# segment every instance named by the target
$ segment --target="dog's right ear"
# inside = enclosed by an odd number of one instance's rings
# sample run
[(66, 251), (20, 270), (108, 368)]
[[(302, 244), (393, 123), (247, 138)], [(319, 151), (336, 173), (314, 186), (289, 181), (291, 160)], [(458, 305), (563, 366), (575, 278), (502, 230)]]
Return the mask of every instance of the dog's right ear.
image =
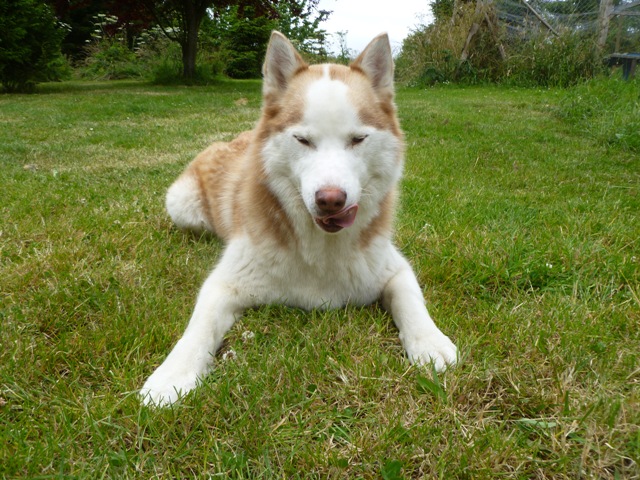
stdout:
[(273, 31), (267, 49), (265, 61), (262, 69), (263, 77), (263, 94), (265, 97), (273, 95), (278, 96), (285, 91), (291, 79), (297, 71), (308, 67), (307, 63), (305, 62), (288, 39), (284, 35), (277, 31)]
[(352, 62), (351, 67), (360, 70), (368, 76), (374, 89), (380, 95), (387, 96), (393, 99), (394, 91), (394, 65), (390, 43), (388, 34), (384, 33), (376, 37), (367, 45), (362, 53)]

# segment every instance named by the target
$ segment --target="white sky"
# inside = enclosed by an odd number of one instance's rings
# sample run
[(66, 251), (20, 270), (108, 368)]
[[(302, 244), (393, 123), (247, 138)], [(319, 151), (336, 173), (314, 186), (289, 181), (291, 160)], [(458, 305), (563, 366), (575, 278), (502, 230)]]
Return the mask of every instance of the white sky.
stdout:
[[(359, 54), (372, 38), (381, 33), (385, 32), (389, 34), (392, 48), (395, 54), (399, 52), (402, 42), (416, 26), (431, 23), (430, 0), (320, 0), (319, 8), (333, 11), (328, 20), (322, 23), (321, 27), (331, 34), (341, 31), (347, 31), (347, 47)], [(331, 36), (329, 47), (334, 53), (338, 53), (337, 42), (337, 36)]]

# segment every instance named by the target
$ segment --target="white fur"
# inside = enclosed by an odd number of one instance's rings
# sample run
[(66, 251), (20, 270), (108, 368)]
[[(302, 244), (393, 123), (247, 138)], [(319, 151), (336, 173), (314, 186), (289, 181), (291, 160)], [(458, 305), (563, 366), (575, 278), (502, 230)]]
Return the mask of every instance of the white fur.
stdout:
[[(274, 135), (265, 142), (261, 152), (269, 188), (279, 199), (295, 231), (295, 245), (290, 248), (279, 248), (269, 241), (256, 241), (242, 231), (233, 235), (219, 263), (202, 286), (188, 327), (167, 358), (148, 379), (140, 392), (145, 404), (166, 405), (173, 403), (193, 388), (212, 368), (214, 355), (228, 330), (248, 307), (279, 302), (305, 309), (339, 307), (349, 304), (369, 304), (379, 299), (391, 314), (399, 330), (399, 336), (411, 362), (425, 364), (432, 362), (438, 371), (456, 362), (456, 347), (436, 326), (428, 314), (422, 293), (411, 267), (393, 245), (388, 233), (374, 236), (365, 249), (361, 244), (361, 234), (378, 214), (381, 203), (401, 176), (402, 141), (387, 130), (379, 130), (361, 122), (346, 85), (325, 75), (309, 85), (301, 106), (304, 110), (301, 121)], [(315, 191), (325, 187), (337, 187), (347, 192), (347, 205), (359, 204), (355, 224), (335, 234), (324, 232), (311, 219), (318, 214), (314, 199)], [(179, 226), (198, 229), (206, 222), (192, 185), (182, 177), (169, 189), (166, 208)], [(283, 90), (288, 71), (293, 73), (296, 59), (280, 38), (276, 38), (265, 63), (265, 91)], [(388, 71), (375, 76), (383, 89), (388, 87)], [(372, 51), (387, 55), (388, 46), (373, 43)], [(277, 58), (285, 59), (285, 72), (278, 71)], [(377, 65), (385, 62), (375, 62), (365, 56), (365, 63)], [(355, 145), (353, 137), (367, 137)], [(301, 137), (308, 141), (308, 146), (298, 141)]]
[(182, 229), (188, 229), (196, 231), (200, 231), (209, 228), (208, 222), (203, 212), (202, 202), (198, 193), (198, 187), (196, 182), (192, 177), (182, 176), (168, 190), (165, 203), (167, 211), (177, 226)]

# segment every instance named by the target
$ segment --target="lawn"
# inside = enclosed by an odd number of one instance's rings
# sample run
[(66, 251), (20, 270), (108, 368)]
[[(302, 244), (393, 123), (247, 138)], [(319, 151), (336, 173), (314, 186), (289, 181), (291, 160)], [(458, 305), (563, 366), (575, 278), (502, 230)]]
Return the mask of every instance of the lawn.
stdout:
[(160, 410), (141, 407), (136, 392), (180, 336), (191, 313), (197, 290), (222, 251), (219, 240), (186, 234), (173, 228), (163, 208), (165, 189), (194, 155), (212, 141), (227, 140), (254, 124), (260, 109), (260, 83), (223, 81), (208, 87), (161, 87), (135, 82), (46, 84), (35, 95), (0, 96), (0, 321), (0, 478), (491, 478), (640, 478), (640, 161), (638, 153), (566, 115), (568, 91), (497, 87), (400, 89), (397, 101), (407, 141), (407, 160), (395, 241), (414, 266), (436, 323), (459, 345), (460, 365), (441, 374), (408, 365), (391, 319), (379, 306), (310, 313), (274, 305), (250, 311), (232, 329), (205, 384), (172, 408)]

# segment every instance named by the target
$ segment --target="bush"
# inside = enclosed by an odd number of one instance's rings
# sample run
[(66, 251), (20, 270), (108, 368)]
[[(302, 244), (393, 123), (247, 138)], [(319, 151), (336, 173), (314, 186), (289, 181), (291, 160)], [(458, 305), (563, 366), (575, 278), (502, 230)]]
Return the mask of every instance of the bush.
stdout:
[(595, 44), (593, 36), (574, 32), (565, 28), (555, 37), (541, 32), (526, 39), (511, 42), (512, 46), (509, 57), (506, 63), (506, 74), (504, 80), (521, 85), (567, 87), (596, 76), (604, 71), (604, 65), (600, 57), (595, 50)]
[[(456, 6), (453, 19), (440, 16), (434, 24), (423, 27), (415, 31), (404, 40), (401, 52), (396, 63), (397, 76), (399, 81), (419, 86), (445, 82), (476, 83), (484, 81), (493, 81), (499, 78), (502, 70), (501, 53), (495, 36), (497, 31), (482, 28), (474, 35), (473, 40), (467, 51), (468, 55), (465, 59), (460, 58), (473, 23), (484, 24), (486, 16), (491, 19), (495, 17), (493, 8), (488, 5), (479, 10), (475, 3), (460, 3)], [(494, 19), (492, 25), (498, 24)]]
[(243, 16), (239, 14), (237, 5), (221, 11), (218, 17), (205, 25), (205, 37), (209, 39), (211, 49), (218, 51), (220, 60), (223, 64), (224, 73), (232, 78), (244, 79), (249, 78), (259, 78), (261, 74), (262, 63), (266, 52), (266, 47), (272, 31), (277, 28), (277, 22), (265, 16), (252, 15), (252, 7), (246, 7)]
[(114, 39), (105, 39), (90, 45), (86, 50), (87, 56), (80, 71), (82, 76), (94, 79), (113, 80), (118, 79), (139, 77), (143, 75), (142, 67), (136, 61), (136, 55), (123, 43)]
[(60, 46), (66, 32), (56, 20), (49, 6), (35, 0), (4, 0), (0, 5), (0, 82), (6, 92), (24, 92), (33, 91), (37, 83), (44, 81), (60, 80), (68, 73), (68, 67), (60, 52)]
[[(136, 52), (140, 62), (145, 65), (147, 79), (153, 83), (162, 85), (177, 84), (184, 84), (185, 80), (182, 75), (183, 65), (180, 45), (165, 38), (157, 38), (156, 40), (145, 45)], [(223, 75), (224, 63), (220, 52), (210, 49), (203, 45), (198, 50), (196, 62), (196, 73), (191, 81), (195, 84), (208, 84)]]
[[(158, 27), (143, 31), (136, 39), (128, 40), (123, 29), (112, 29), (118, 22), (116, 17), (101, 14), (96, 17), (92, 41), (85, 47), (86, 57), (78, 71), (80, 76), (95, 79), (143, 78), (157, 84), (184, 84), (182, 56), (182, 52), (179, 44), (168, 39)], [(202, 41), (198, 52), (196, 73), (192, 82), (200, 84), (208, 83), (223, 73), (224, 63), (218, 50)], [(129, 42), (134, 45), (133, 50), (128, 47)]]
[[(403, 42), (402, 50), (397, 60), (397, 77), (399, 81), (417, 86), (446, 82), (470, 83), (487, 82), (499, 82), (530, 86), (569, 86), (603, 73), (602, 57), (596, 52), (593, 34), (582, 33), (577, 30), (563, 29), (555, 37), (545, 30), (536, 30), (532, 27), (526, 30), (526, 36), (510, 32), (497, 17), (494, 3), (479, 4), (459, 2), (449, 17), (440, 15), (434, 24), (418, 29)], [(475, 35), (469, 36), (474, 24), (480, 26)]]
[(137, 61), (135, 52), (128, 48), (126, 38), (122, 28), (115, 28), (118, 22), (117, 17), (98, 13), (94, 20), (94, 30), (91, 35), (91, 40), (85, 48), (86, 57), (79, 70), (80, 76), (95, 79), (110, 80), (139, 77), (143, 75), (143, 68)]

